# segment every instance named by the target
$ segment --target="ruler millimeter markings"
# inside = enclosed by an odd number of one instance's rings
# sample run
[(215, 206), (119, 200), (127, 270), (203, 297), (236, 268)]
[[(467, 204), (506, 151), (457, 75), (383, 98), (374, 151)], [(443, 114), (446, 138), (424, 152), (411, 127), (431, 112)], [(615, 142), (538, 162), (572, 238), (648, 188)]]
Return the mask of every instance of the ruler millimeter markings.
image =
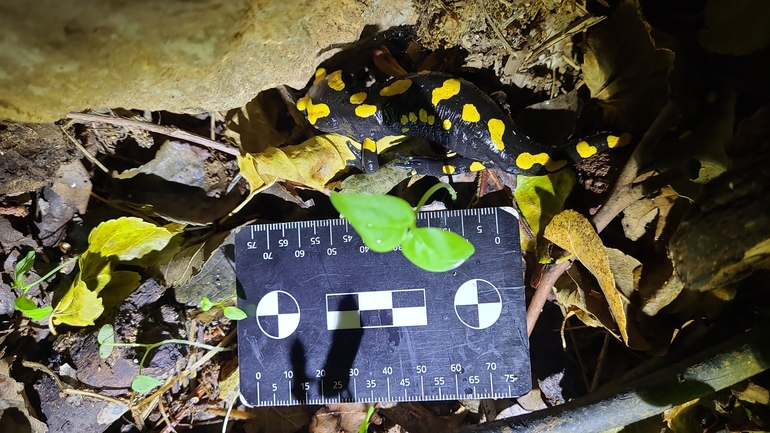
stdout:
[(417, 225), (454, 231), (469, 240), (477, 250), (463, 265), (449, 272), (433, 273), (416, 268), (398, 251), (378, 254), (369, 250), (346, 220), (338, 219), (253, 225), (241, 228), (236, 235), (235, 247), (239, 305), (249, 316), (238, 324), (241, 392), (246, 403), (255, 406), (322, 404), (339, 402), (415, 401), (517, 397), (531, 390), (529, 350), (525, 321), (523, 275), (517, 216), (512, 208), (506, 207), (418, 213)]

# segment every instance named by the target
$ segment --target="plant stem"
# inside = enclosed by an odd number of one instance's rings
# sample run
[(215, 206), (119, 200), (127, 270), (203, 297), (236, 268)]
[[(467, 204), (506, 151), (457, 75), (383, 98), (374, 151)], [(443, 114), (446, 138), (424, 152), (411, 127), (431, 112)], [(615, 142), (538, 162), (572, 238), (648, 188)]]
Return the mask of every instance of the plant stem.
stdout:
[(218, 347), (190, 341), (178, 339), (170, 339), (148, 344), (138, 343), (102, 343), (102, 345), (107, 345), (117, 347), (143, 347), (148, 351), (165, 344), (171, 344), (175, 343), (198, 347), (206, 350), (223, 351), (231, 350), (232, 349)]
[(443, 188), (447, 189), (451, 196), (452, 196), (452, 200), (456, 200), (457, 196), (456, 192), (452, 186), (443, 182), (441, 182), (434, 185), (426, 191), (418, 203), (416, 207), (415, 213), (419, 212), (420, 209), (435, 192)]
[(41, 283), (46, 280), (54, 274), (72, 262), (78, 259), (77, 255), (73, 257), (62, 263), (55, 268), (50, 271), (45, 275), (34, 282), (22, 288), (24, 294), (32, 287)]

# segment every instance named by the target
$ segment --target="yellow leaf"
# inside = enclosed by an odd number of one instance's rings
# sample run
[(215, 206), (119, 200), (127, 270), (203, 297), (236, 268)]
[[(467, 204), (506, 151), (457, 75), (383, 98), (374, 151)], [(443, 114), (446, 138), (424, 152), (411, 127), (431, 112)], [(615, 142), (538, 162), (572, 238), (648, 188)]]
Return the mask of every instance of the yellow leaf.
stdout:
[(69, 290), (64, 295), (53, 311), (51, 319), (53, 324), (58, 325), (62, 323), (74, 326), (88, 326), (94, 324), (94, 320), (100, 316), (104, 309), (101, 300), (96, 293), (89, 290), (84, 282), (77, 278)]
[(78, 263), (80, 270), (76, 279), (85, 283), (88, 289), (97, 293), (110, 282), (112, 268), (110, 260), (97, 254), (90, 253), (87, 251), (78, 256)]
[(626, 310), (623, 299), (617, 290), (605, 248), (594, 228), (588, 220), (576, 211), (570, 210), (565, 210), (554, 217), (550, 224), (545, 228), (545, 237), (549, 240), (565, 250), (571, 253), (595, 276), (608, 303), (610, 311), (619, 329), (624, 341), (628, 343)]
[[(563, 170), (543, 176), (517, 176), (516, 185), (514, 196), (524, 219), (532, 230), (534, 237), (522, 236), (522, 249), (528, 251), (534, 251), (537, 245), (547, 246), (544, 242), (536, 242), (542, 235), (544, 228), (556, 214), (562, 211), (564, 207), (564, 203), (571, 192), (576, 182), (576, 174), (570, 170)], [(539, 261), (546, 259), (545, 248), (537, 248), (537, 254)]]
[(347, 161), (356, 159), (347, 144), (349, 138), (336, 134), (326, 134), (309, 139), (299, 145), (276, 148), (270, 148), (264, 152), (254, 155), (258, 174), (264, 182), (269, 184), (269, 180), (281, 179), (297, 183), (318, 190), (323, 190), (326, 184), (340, 172), (348, 168)]
[(166, 246), (175, 233), (167, 228), (157, 226), (134, 217), (122, 217), (115, 220), (109, 220), (102, 223), (92, 230), (89, 236), (89, 246), (88, 251), (106, 257), (114, 256), (123, 261), (130, 260), (141, 257), (153, 250), (160, 250)]
[(142, 277), (137, 273), (132, 271), (116, 271), (111, 274), (110, 282), (104, 288), (101, 293), (103, 305), (106, 309), (110, 310), (118, 305), (126, 299), (139, 285)]
[(259, 176), (256, 169), (254, 158), (252, 154), (246, 154), (242, 156), (237, 156), (237, 162), (241, 176), (246, 180), (249, 185), (250, 191), (254, 192), (260, 190), (265, 183)]

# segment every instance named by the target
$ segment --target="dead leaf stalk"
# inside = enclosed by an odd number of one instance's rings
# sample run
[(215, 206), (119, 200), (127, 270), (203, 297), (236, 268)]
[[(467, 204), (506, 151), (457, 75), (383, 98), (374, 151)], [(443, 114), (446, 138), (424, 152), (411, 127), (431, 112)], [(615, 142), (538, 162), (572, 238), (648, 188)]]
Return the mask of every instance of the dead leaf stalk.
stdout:
[(61, 380), (56, 373), (46, 366), (36, 362), (26, 361), (22, 361), (22, 366), (43, 372), (52, 377), (62, 392), (66, 394), (79, 395), (126, 406), (130, 405), (127, 401), (99, 394), (94, 392), (75, 389), (67, 387)]
[(109, 174), (109, 170), (93, 155), (79, 142), (67, 132), (67, 125), (61, 127), (61, 129), (64, 134), (80, 151), (85, 157), (104, 172)]
[(66, 117), (82, 122), (93, 122), (110, 124), (118, 126), (131, 127), (168, 136), (174, 138), (191, 142), (231, 155), (236, 156), (240, 155), (240, 151), (235, 148), (186, 131), (181, 130), (175, 127), (158, 125), (146, 122), (132, 120), (121, 118), (75, 112), (70, 112)]

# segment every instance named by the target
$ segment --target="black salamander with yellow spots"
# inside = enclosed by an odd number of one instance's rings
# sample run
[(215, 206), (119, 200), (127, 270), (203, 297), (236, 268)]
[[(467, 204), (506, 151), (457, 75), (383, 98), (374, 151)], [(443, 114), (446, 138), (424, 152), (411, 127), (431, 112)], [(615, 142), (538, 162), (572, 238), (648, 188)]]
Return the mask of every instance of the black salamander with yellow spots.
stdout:
[(297, 107), (305, 113), (310, 123), (321, 131), (341, 134), (361, 143), (361, 162), (357, 166), (366, 172), (375, 172), (379, 166), (377, 159), (377, 142), (385, 137), (402, 136), (420, 137), (445, 147), (458, 155), (442, 159), (412, 158), (398, 166), (412, 169), (415, 174), (441, 175), (483, 170), (495, 166), (513, 174), (540, 175), (555, 171), (607, 149), (628, 144), (629, 136), (598, 135), (557, 148), (548, 148), (537, 143), (517, 130), (509, 116), (486, 94), (466, 80), (434, 72), (412, 74), (368, 87), (353, 85), (351, 79), (339, 71), (328, 74), (322, 69), (318, 69), (314, 82), (307, 94), (297, 102)]

